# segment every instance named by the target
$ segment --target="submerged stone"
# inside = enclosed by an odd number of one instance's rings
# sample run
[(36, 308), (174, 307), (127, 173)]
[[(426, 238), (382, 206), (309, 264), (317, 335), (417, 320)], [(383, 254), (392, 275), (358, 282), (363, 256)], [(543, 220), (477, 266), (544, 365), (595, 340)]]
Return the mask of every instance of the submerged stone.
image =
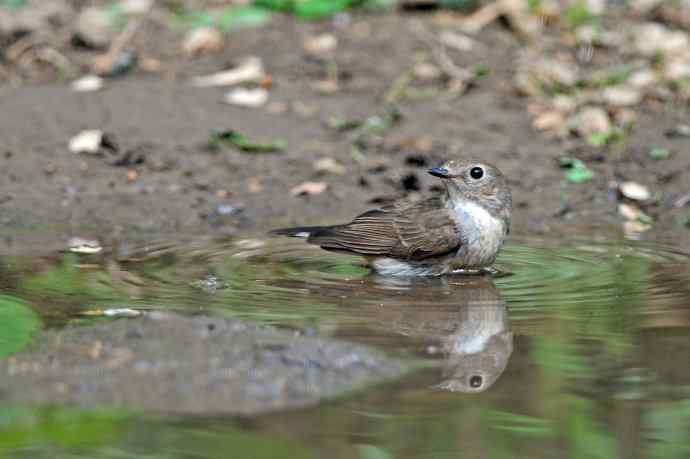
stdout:
[(154, 412), (251, 414), (273, 410), (310, 405), (366, 385), (398, 377), (404, 372), (402, 364), (364, 346), (330, 340), (299, 336), (291, 332), (230, 319), (202, 317), (189, 318), (170, 314), (152, 313), (144, 317), (104, 322), (93, 326), (76, 327), (43, 333), (31, 350), (0, 362), (0, 403), (70, 404), (87, 407), (100, 406), (115, 406)]

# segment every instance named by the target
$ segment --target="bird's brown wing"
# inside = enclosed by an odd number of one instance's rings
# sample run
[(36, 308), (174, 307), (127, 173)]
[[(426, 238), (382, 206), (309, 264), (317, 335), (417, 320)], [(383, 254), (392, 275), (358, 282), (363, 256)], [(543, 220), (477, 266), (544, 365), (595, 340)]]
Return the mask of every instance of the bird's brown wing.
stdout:
[(389, 256), (400, 259), (419, 260), (442, 255), (457, 249), (461, 244), (461, 239), (449, 211), (440, 205), (437, 199), (412, 204), (391, 206), (367, 212), (358, 216), (349, 224), (328, 227), (310, 236), (308, 241), (330, 250), (342, 250), (365, 255), (374, 255)]

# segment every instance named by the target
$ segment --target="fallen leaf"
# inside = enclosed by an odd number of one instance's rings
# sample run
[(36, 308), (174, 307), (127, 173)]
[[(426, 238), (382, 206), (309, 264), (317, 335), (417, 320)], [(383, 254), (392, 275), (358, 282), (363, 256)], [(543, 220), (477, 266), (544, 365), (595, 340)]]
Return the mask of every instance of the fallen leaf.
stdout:
[(243, 135), (233, 130), (219, 131), (213, 130), (209, 144), (212, 149), (216, 149), (223, 143), (229, 143), (244, 152), (253, 153), (270, 153), (283, 151), (286, 147), (285, 142), (281, 140), (277, 140), (268, 142), (262, 142), (252, 141), (248, 139)]
[(576, 183), (582, 183), (586, 182), (590, 180), (594, 177), (594, 173), (590, 170), (586, 168), (575, 168), (571, 170), (566, 174), (566, 178), (569, 182)]
[(248, 180), (247, 187), (249, 192), (252, 193), (257, 193), (263, 191), (264, 187), (261, 181), (261, 178), (257, 177), (250, 177)]
[(441, 69), (437, 66), (433, 64), (426, 62), (420, 62), (413, 66), (413, 73), (416, 78), (421, 81), (431, 81), (439, 79), (442, 75)]
[(269, 94), (266, 89), (260, 87), (252, 89), (241, 88), (237, 88), (227, 93), (224, 98), (224, 101), (228, 104), (251, 108), (263, 106), (268, 101)]
[(569, 169), (566, 175), (566, 180), (573, 183), (581, 183), (589, 181), (594, 177), (594, 173), (589, 169), (586, 166), (581, 160), (575, 158), (565, 157), (559, 160), (560, 167)]
[(565, 120), (562, 114), (557, 111), (549, 111), (541, 114), (534, 119), (532, 123), (533, 127), (538, 130), (554, 130), (560, 127), (564, 124)]
[(191, 30), (187, 33), (182, 44), (182, 50), (185, 55), (190, 56), (213, 53), (221, 49), (223, 45), (223, 36), (221, 32), (214, 27), (202, 27)]
[(607, 145), (622, 135), (620, 131), (614, 129), (610, 131), (604, 132), (593, 133), (587, 138), (587, 142), (592, 146), (597, 147), (603, 147)]
[(668, 159), (672, 156), (672, 152), (668, 149), (664, 148), (654, 148), (649, 152), (649, 156), (654, 159), (657, 160), (663, 160)]
[(100, 153), (104, 135), (103, 131), (99, 130), (85, 130), (82, 131), (71, 139), (70, 139), (68, 147), (71, 152), (76, 154), (81, 153), (86, 153), (95, 154)]
[(73, 91), (78, 92), (93, 92), (102, 89), (104, 85), (104, 79), (96, 75), (87, 75), (72, 82), (70, 86)]
[(559, 160), (559, 164), (561, 168), (568, 169), (568, 171), (565, 175), (566, 180), (573, 183), (580, 183), (587, 182), (593, 178), (594, 178), (594, 174), (580, 159), (568, 157), (564, 157)]
[(316, 195), (320, 194), (324, 192), (329, 189), (329, 184), (325, 182), (314, 182), (308, 181), (303, 183), (292, 188), (290, 192), (293, 196), (308, 195)]
[(630, 181), (620, 183), (619, 188), (622, 195), (627, 198), (632, 200), (639, 201), (645, 201), (651, 198), (651, 194), (648, 188), (638, 183)]
[(627, 85), (620, 86), (613, 86), (605, 88), (602, 92), (602, 98), (606, 103), (616, 107), (634, 106), (640, 103), (642, 99), (642, 94), (640, 90), (634, 87)]
[(197, 87), (230, 86), (248, 82), (253, 82), (260, 83), (265, 76), (265, 73), (262, 61), (257, 57), (252, 56), (248, 58), (240, 65), (232, 69), (204, 76), (196, 77), (192, 79), (192, 84)]
[(345, 175), (347, 171), (345, 167), (334, 159), (329, 157), (325, 157), (327, 158), (322, 158), (317, 161), (314, 166), (315, 170), (320, 173), (328, 173), (336, 175)]
[(304, 42), (304, 49), (308, 52), (315, 55), (321, 55), (328, 54), (334, 51), (339, 43), (337, 39), (334, 35), (327, 33), (307, 38)]
[(579, 113), (575, 115), (574, 121), (576, 131), (583, 137), (588, 138), (593, 134), (609, 133), (612, 129), (612, 125), (609, 117), (605, 110), (599, 107), (584, 107)]

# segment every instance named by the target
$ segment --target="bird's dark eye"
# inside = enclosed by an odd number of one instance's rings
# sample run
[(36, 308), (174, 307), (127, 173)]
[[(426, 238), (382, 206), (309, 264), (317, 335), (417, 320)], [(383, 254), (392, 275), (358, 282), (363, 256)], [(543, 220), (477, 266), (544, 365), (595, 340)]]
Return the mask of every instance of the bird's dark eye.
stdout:
[(474, 388), (479, 388), (482, 384), (483, 380), (481, 376), (475, 375), (471, 377), (469, 382), (471, 387)]
[(473, 167), (470, 171), (470, 175), (473, 179), (478, 180), (482, 178), (484, 174), (484, 172), (483, 168), (476, 166), (477, 167)]

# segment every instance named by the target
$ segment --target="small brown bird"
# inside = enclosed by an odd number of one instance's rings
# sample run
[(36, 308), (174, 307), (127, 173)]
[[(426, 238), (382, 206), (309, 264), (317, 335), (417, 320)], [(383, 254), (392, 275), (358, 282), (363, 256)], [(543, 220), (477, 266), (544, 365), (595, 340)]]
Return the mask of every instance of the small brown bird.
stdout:
[(482, 161), (466, 160), (449, 160), (441, 166), (430, 169), (428, 173), (441, 179), (446, 188), (443, 195), (416, 202), (398, 201), (391, 205), (363, 213), (349, 223), (330, 226), (298, 227), (275, 230), (274, 234), (305, 238), (310, 243), (332, 251), (342, 251), (365, 256), (373, 268), (382, 275), (397, 276), (437, 276), (459, 269), (474, 270), (490, 266), (494, 261), (509, 231), (512, 201), (509, 187), (505, 178), (498, 168)]

